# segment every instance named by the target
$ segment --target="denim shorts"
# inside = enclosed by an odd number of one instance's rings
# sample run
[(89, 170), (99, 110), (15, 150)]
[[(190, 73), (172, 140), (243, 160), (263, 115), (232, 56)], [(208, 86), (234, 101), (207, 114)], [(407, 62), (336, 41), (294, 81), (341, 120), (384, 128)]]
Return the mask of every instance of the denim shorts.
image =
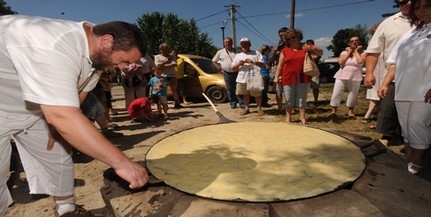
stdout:
[(104, 113), (104, 108), (100, 101), (97, 98), (92, 92), (89, 92), (87, 96), (83, 102), (81, 104), (81, 108), (82, 112), (85, 116), (91, 120), (93, 120), (95, 119)]

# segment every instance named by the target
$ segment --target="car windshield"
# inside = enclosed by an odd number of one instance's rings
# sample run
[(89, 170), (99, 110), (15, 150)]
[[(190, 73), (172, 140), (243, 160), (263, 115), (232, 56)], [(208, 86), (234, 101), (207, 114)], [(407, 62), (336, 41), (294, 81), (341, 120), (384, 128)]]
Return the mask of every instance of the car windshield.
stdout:
[(209, 74), (218, 74), (219, 72), (215, 67), (213, 64), (211, 60), (207, 59), (193, 59), (195, 58), (191, 59), (196, 65), (204, 71)]

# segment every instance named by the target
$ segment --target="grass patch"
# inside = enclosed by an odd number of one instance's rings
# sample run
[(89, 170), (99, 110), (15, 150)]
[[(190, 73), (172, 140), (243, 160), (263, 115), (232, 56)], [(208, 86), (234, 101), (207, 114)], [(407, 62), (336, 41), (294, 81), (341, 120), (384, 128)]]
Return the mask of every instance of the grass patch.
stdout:
[[(338, 117), (334, 119), (329, 118), (328, 116), (331, 111), (330, 101), (333, 89), (333, 83), (327, 83), (320, 86), (319, 103), (315, 106), (313, 106), (313, 100), (314, 100), (311, 89), (309, 90), (308, 97), (308, 104), (306, 113), (306, 117), (310, 126), (325, 130), (335, 130), (354, 134), (370, 138), (374, 140), (380, 139), (382, 135), (374, 129), (370, 129), (370, 124), (376, 124), (376, 120), (369, 123), (361, 123), (363, 117), (368, 110), (369, 102), (366, 98), (366, 93), (367, 89), (363, 86), (361, 86), (358, 97), (358, 101), (353, 112), (356, 114), (356, 120), (348, 119), (347, 114), (348, 109), (345, 104), (345, 100), (347, 99), (347, 91), (343, 95), (341, 104), (339, 107), (337, 113)], [(389, 149), (400, 155), (403, 147), (402, 145), (400, 146), (390, 146)], [(292, 117), (293, 122), (299, 122), (299, 114), (295, 113)], [(285, 115), (280, 115), (277, 120), (281, 121), (285, 121)], [(371, 118), (377, 118), (377, 114), (375, 111), (371, 116)]]

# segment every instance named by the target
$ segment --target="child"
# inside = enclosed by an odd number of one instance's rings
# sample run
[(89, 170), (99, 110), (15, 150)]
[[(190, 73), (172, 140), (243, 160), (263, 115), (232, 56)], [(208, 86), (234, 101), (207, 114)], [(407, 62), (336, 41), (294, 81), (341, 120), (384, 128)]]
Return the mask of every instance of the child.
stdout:
[(142, 122), (145, 120), (152, 122), (154, 122), (153, 118), (151, 116), (152, 111), (151, 110), (151, 106), (153, 103), (157, 103), (159, 102), (159, 98), (157, 96), (151, 95), (147, 97), (138, 98), (132, 101), (130, 105), (129, 104), (128, 113), (131, 118), (132, 118), (132, 122)]
[[(150, 86), (150, 95), (153, 95), (159, 97), (159, 103), (157, 103), (157, 109), (159, 113), (159, 116), (168, 119), (169, 117), (168, 112), (167, 114), (168, 109), (167, 98), (167, 88), (166, 84), (169, 82), (166, 79), (161, 76), (162, 72), (161, 70), (161, 66), (155, 66), (151, 69), (154, 75), (149, 81), (148, 85)], [(162, 116), (162, 106), (164, 114)]]

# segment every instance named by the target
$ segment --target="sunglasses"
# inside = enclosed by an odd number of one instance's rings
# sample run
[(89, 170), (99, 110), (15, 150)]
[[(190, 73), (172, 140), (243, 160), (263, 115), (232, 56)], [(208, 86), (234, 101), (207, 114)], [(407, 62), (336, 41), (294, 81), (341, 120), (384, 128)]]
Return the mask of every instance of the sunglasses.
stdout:
[(285, 39), (289, 41), (294, 39), (298, 37), (297, 36), (291, 36), (293, 37), (288, 37)]
[(401, 0), (403, 1), (399, 1), (398, 4), (398, 5), (402, 6), (407, 4), (411, 1), (409, 0)]

